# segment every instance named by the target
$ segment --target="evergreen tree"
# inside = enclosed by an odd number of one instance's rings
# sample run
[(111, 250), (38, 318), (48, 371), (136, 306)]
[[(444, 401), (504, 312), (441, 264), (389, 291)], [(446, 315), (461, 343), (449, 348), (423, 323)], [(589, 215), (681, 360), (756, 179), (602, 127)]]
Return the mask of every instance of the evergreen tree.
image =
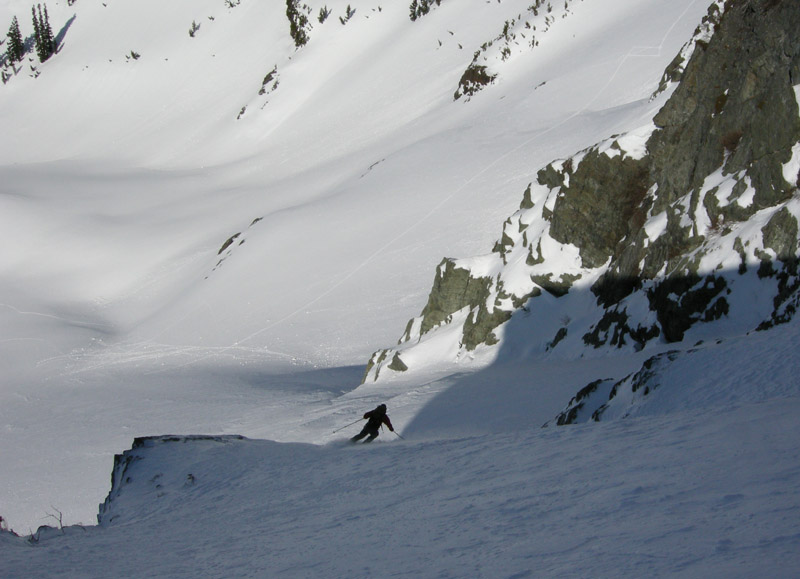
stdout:
[[(49, 16), (47, 10), (46, 3), (44, 6), (44, 18), (42, 22), (43, 34), (43, 38), (48, 58), (55, 53), (57, 47), (53, 32), (49, 22)], [(40, 9), (40, 17), (41, 15), (41, 7)]]
[(354, 8), (353, 10), (349, 4), (348, 5), (346, 11), (346, 13), (344, 17), (340, 17), (340, 21), (342, 25), (344, 25), (352, 18), (356, 11)]
[(34, 35), (35, 49), (41, 61), (42, 60), (41, 43), (41, 33), (39, 23), (36, 12), (35, 6), (32, 6), (32, 18), (34, 30)]
[(428, 14), (430, 10), (429, 5), (429, 0), (420, 0), (419, 7), (419, 16), (426, 15)]
[(409, 7), (410, 11), (410, 19), (413, 21), (429, 13), (432, 5), (440, 6), (442, 0), (413, 0)]
[(10, 63), (19, 62), (23, 59), (25, 52), (24, 43), (21, 34), (18, 21), (16, 16), (14, 16), (7, 35), (8, 41), (7, 56)]
[(306, 29), (309, 24), (307, 16), (303, 11), (306, 8), (304, 4), (302, 8), (299, 5), (299, 0), (286, 0), (287, 6), (286, 13), (290, 23), (290, 34), (297, 48), (304, 46), (309, 40)]
[(56, 44), (52, 30), (49, 23), (46, 4), (43, 12), (41, 4), (38, 4), (38, 14), (37, 13), (36, 7), (32, 7), (32, 13), (34, 30), (35, 48), (40, 62), (44, 62), (55, 53)]

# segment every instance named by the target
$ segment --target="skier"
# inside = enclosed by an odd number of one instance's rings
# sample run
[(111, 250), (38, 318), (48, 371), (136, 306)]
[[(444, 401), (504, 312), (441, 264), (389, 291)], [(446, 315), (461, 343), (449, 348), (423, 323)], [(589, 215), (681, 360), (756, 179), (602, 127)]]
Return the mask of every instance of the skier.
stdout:
[(394, 429), (386, 412), (387, 408), (385, 404), (381, 404), (373, 410), (365, 413), (363, 418), (369, 420), (360, 433), (350, 439), (354, 443), (369, 435), (364, 443), (372, 442), (379, 434), (379, 428), (384, 424), (388, 427), (390, 431), (394, 432)]

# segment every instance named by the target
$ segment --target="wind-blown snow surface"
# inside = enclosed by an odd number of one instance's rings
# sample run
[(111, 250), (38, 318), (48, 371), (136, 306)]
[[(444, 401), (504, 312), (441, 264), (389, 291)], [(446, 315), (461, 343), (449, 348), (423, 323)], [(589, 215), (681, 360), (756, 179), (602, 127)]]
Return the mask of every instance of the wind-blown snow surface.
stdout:
[(766, 572), (771, 577), (796, 577), (800, 570), (800, 434), (798, 382), (787, 376), (795, 369), (798, 323), (773, 332), (712, 344), (685, 355), (695, 360), (675, 366), (652, 400), (661, 400), (637, 418), (558, 428), (537, 428), (535, 411), (489, 434), (468, 419), (484, 416), (477, 406), (463, 413), (462, 437), (443, 436), (437, 413), (421, 414), (403, 442), (384, 436), (370, 446), (331, 443), (323, 446), (230, 438), (200, 439), (165, 437), (149, 441), (125, 454), (100, 526), (42, 530), (36, 543), (0, 534), (5, 577), (42, 576), (121, 577), (369, 577), (374, 576), (435, 577), (615, 577), (622, 576), (751, 577)]
[[(608, 137), (647, 124), (662, 101), (648, 101), (665, 67), (688, 39), (708, 6), (700, 0), (572, 1), (569, 16), (554, 23), (536, 49), (515, 55), (492, 85), (466, 103), (451, 100), (458, 80), (480, 45), (498, 35), (505, 21), (525, 11), (530, 1), (450, 0), (412, 24), (406, 3), (349, 2), (357, 14), (343, 27), (338, 20), (348, 2), (329, 0), (332, 18), (310, 30), (311, 43), (297, 51), (288, 35), (284, 3), (244, 0), (233, 9), (220, 0), (79, 2), (47, 4), (61, 52), (45, 64), (26, 62), (0, 91), (0, 514), (20, 533), (32, 532), (59, 510), (65, 524), (91, 523), (106, 492), (113, 454), (129, 447), (134, 437), (164, 433), (233, 433), (285, 442), (323, 443), (355, 432), (331, 433), (383, 400), (407, 442), (385, 435), (371, 448), (314, 447), (253, 441), (208, 448), (219, 460), (195, 468), (205, 451), (191, 443), (169, 460), (156, 454), (139, 463), (147, 477), (172, 477), (168, 507), (141, 493), (119, 508), (157, 514), (43, 540), (34, 548), (1, 534), (4, 574), (95, 574), (134, 575), (155, 560), (164, 576), (198, 569), (208, 575), (248, 574), (342, 575), (349, 569), (363, 576), (382, 559), (402, 573), (469, 575), (485, 559), (507, 574), (563, 569), (715, 571), (743, 560), (743, 575), (765, 557), (797, 570), (797, 457), (787, 440), (796, 440), (797, 381), (787, 369), (776, 393), (758, 399), (758, 384), (771, 378), (774, 367), (766, 363), (745, 380), (740, 401), (717, 409), (710, 404), (645, 421), (540, 431), (577, 390), (596, 377), (620, 379), (643, 363), (644, 357), (491, 362), (494, 352), (381, 384), (357, 387), (369, 354), (393, 343), (406, 321), (420, 312), (440, 258), (484, 252), (540, 167)], [(16, 14), (27, 36), (28, 3), (0, 0), (0, 23)], [(264, 77), (275, 68), (280, 82), (259, 95)], [(728, 445), (733, 432), (743, 435), (741, 454)], [(757, 335), (765, 352), (779, 334)], [(183, 490), (188, 468), (198, 480), (192, 490)], [(797, 330), (783, 329), (788, 344), (797, 344)], [(749, 437), (734, 425), (754, 424)], [(188, 33), (193, 21), (202, 25), (193, 39)], [(735, 358), (751, 350), (745, 338)], [(780, 360), (795, 363), (792, 348)]]

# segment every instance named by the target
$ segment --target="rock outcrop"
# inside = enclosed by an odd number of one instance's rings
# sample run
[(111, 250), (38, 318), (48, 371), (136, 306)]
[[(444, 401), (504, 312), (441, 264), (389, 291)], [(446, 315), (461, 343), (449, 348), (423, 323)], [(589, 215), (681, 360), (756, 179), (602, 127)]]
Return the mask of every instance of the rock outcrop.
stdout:
[[(798, 218), (800, 214), (800, 35), (800, 3), (776, 0), (720, 0), (712, 5), (706, 19), (665, 73), (659, 91), (673, 91), (649, 125), (612, 138), (539, 170), (490, 255), (471, 259), (446, 259), (439, 267), (427, 306), (408, 326), (396, 349), (374, 353), (364, 379), (375, 380), (384, 368), (413, 368), (408, 353), (424, 346), (434, 333), (460, 325), (460, 351), (497, 343), (505, 325), (520, 309), (533, 323), (529, 349), (624, 347), (641, 349), (654, 340), (680, 343), (695, 326), (735, 320), (747, 329), (766, 329), (791, 318), (798, 306)], [(575, 303), (585, 304), (591, 298), (591, 313), (574, 320), (570, 314)], [(769, 296), (753, 303), (746, 294)]]

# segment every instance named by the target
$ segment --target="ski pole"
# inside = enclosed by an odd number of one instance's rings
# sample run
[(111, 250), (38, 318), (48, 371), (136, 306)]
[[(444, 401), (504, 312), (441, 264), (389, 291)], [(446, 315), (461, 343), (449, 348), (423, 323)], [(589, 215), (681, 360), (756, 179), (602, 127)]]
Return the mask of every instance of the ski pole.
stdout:
[(348, 427), (353, 425), (357, 423), (361, 420), (363, 420), (363, 418), (362, 418), (355, 421), (344, 426), (333, 431), (333, 433), (335, 433)]
[(400, 439), (405, 440), (400, 434), (395, 431), (394, 432)]

